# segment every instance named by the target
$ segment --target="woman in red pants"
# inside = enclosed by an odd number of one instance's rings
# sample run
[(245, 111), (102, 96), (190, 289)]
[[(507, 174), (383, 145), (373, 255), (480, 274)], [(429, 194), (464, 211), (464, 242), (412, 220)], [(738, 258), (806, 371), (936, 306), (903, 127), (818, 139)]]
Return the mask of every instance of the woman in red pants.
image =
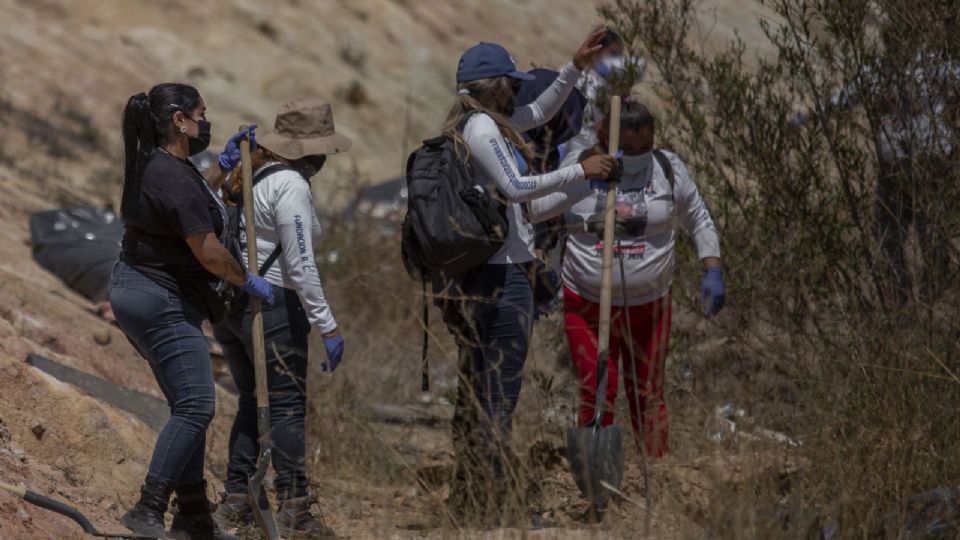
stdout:
[[(671, 290), (675, 261), (676, 223), (682, 224), (694, 241), (698, 256), (705, 264), (701, 294), (705, 317), (715, 315), (723, 306), (725, 296), (718, 237), (714, 223), (685, 165), (674, 153), (654, 149), (654, 118), (644, 105), (629, 101), (621, 110), (622, 178), (616, 189), (617, 237), (612, 285), (613, 295), (607, 392), (602, 425), (611, 425), (619, 378), (623, 374), (635, 438), (649, 457), (660, 458), (668, 452), (668, 422), (663, 383), (671, 320)], [(596, 385), (603, 218), (607, 184), (601, 180), (588, 184), (572, 184), (566, 189), (532, 203), (532, 217), (537, 221), (563, 214), (568, 230), (562, 264), (565, 328), (580, 383), (579, 426), (588, 426), (593, 421)], [(597, 127), (601, 145), (585, 153), (606, 153), (608, 118)]]

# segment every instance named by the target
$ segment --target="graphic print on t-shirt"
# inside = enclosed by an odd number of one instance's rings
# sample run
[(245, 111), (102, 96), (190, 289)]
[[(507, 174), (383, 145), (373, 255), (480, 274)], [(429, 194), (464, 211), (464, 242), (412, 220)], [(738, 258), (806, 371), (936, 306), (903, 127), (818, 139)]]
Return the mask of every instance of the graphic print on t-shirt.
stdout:
[[(635, 189), (617, 190), (615, 209), (619, 221), (623, 223), (624, 232), (621, 236), (618, 245), (614, 246), (614, 257), (616, 258), (623, 254), (627, 260), (637, 260), (643, 258), (645, 247), (643, 240), (647, 223), (646, 188), (633, 188)], [(600, 216), (604, 215), (606, 203), (606, 195), (601, 192), (597, 197), (595, 215)], [(596, 256), (601, 257), (603, 248), (602, 236), (598, 234), (598, 239), (594, 249)]]

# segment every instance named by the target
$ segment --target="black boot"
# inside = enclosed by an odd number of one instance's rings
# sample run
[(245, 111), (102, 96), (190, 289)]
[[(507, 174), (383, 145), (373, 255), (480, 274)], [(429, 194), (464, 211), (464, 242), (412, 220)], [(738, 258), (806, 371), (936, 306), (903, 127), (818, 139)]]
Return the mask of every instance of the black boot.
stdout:
[(216, 510), (212, 516), (219, 526), (226, 529), (246, 527), (254, 523), (254, 519), (253, 510), (249, 502), (249, 495), (246, 493), (224, 493), (222, 498)]
[(175, 489), (178, 501), (178, 509), (174, 516), (169, 536), (176, 540), (239, 540), (236, 536), (230, 535), (224, 532), (212, 518), (211, 505), (206, 495), (206, 481), (192, 486), (180, 486)]
[(124, 525), (136, 534), (148, 536), (154, 536), (160, 539), (167, 539), (164, 523), (164, 518), (173, 488), (173, 483), (147, 477), (141, 489), (141, 496), (136, 505), (122, 516), (121, 521)]
[(276, 520), (280, 536), (288, 540), (308, 540), (331, 539), (337, 538), (336, 534), (321, 521), (310, 513), (309, 508), (313, 501), (313, 497), (307, 496), (292, 498), (280, 502)]

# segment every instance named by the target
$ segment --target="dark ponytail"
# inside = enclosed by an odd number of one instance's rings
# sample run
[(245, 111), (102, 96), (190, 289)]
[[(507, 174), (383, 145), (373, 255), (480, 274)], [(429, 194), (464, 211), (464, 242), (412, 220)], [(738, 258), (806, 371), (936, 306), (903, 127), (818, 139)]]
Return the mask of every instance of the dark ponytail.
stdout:
[(126, 220), (136, 212), (140, 191), (140, 183), (145, 165), (156, 147), (156, 143), (154, 135), (155, 129), (149, 107), (149, 101), (145, 92), (130, 97), (124, 110), (122, 122), (122, 132), (124, 151), (124, 182), (121, 206), (121, 217)]
[(159, 146), (163, 144), (171, 126), (173, 114), (178, 111), (188, 114), (200, 104), (200, 93), (192, 86), (174, 83), (165, 83), (154, 86), (148, 94), (140, 93), (130, 97), (123, 112), (122, 125), (122, 133), (124, 152), (124, 183), (121, 204), (121, 215), (124, 221), (135, 215), (139, 203), (141, 179), (147, 164)]

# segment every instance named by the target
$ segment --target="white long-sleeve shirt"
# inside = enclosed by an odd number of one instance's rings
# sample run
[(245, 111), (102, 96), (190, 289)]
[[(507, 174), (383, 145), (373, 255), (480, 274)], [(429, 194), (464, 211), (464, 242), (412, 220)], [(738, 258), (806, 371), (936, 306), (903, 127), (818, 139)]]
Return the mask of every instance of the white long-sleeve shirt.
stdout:
[[(664, 151), (674, 169), (674, 191), (671, 195), (669, 179), (652, 154), (643, 160), (643, 165), (631, 171), (625, 170), (617, 195), (617, 212), (630, 231), (621, 238), (622, 254), (615, 245), (615, 259), (623, 256), (626, 281), (626, 305), (643, 305), (664, 296), (672, 285), (675, 262), (676, 229), (674, 225), (675, 215), (692, 237), (699, 258), (720, 257), (719, 240), (714, 223), (685, 165), (675, 153)], [(585, 182), (581, 185), (574, 185), (531, 203), (531, 216), (536, 222), (564, 214), (567, 226), (577, 231), (568, 234), (562, 266), (561, 277), (564, 285), (589, 301), (600, 302), (603, 238), (594, 233), (583, 231), (583, 223), (594, 214), (602, 215), (605, 204), (605, 189), (593, 189)], [(615, 261), (612, 277), (613, 305), (624, 305), (619, 266)]]
[[(553, 192), (568, 184), (576, 182), (585, 183), (582, 167), (578, 164), (545, 174), (532, 176), (521, 176), (512, 146), (503, 136), (499, 128), (490, 116), (480, 113), (471, 117), (464, 127), (463, 135), (471, 153), (471, 161), (476, 177), (477, 184), (483, 187), (494, 186), (508, 202), (507, 216), (509, 227), (507, 238), (501, 250), (488, 261), (492, 264), (506, 264), (527, 262), (533, 260), (533, 225), (524, 217), (521, 204)], [(570, 62), (560, 72), (553, 84), (549, 87), (531, 104), (517, 108), (510, 119), (518, 131), (524, 131), (546, 123), (559, 111), (578, 79), (580, 71)]]
[[(314, 209), (310, 187), (300, 174), (292, 170), (284, 169), (266, 176), (253, 187), (258, 266), (262, 265), (274, 250), (278, 242), (282, 245), (282, 252), (263, 277), (272, 284), (297, 292), (310, 324), (324, 334), (337, 328), (337, 324), (326, 300), (316, 265), (313, 246), (320, 238), (322, 230)], [(241, 241), (246, 245), (245, 229), (241, 226)], [(243, 256), (245, 262), (247, 255), (245, 246)], [(255, 173), (275, 163), (265, 165)]]

